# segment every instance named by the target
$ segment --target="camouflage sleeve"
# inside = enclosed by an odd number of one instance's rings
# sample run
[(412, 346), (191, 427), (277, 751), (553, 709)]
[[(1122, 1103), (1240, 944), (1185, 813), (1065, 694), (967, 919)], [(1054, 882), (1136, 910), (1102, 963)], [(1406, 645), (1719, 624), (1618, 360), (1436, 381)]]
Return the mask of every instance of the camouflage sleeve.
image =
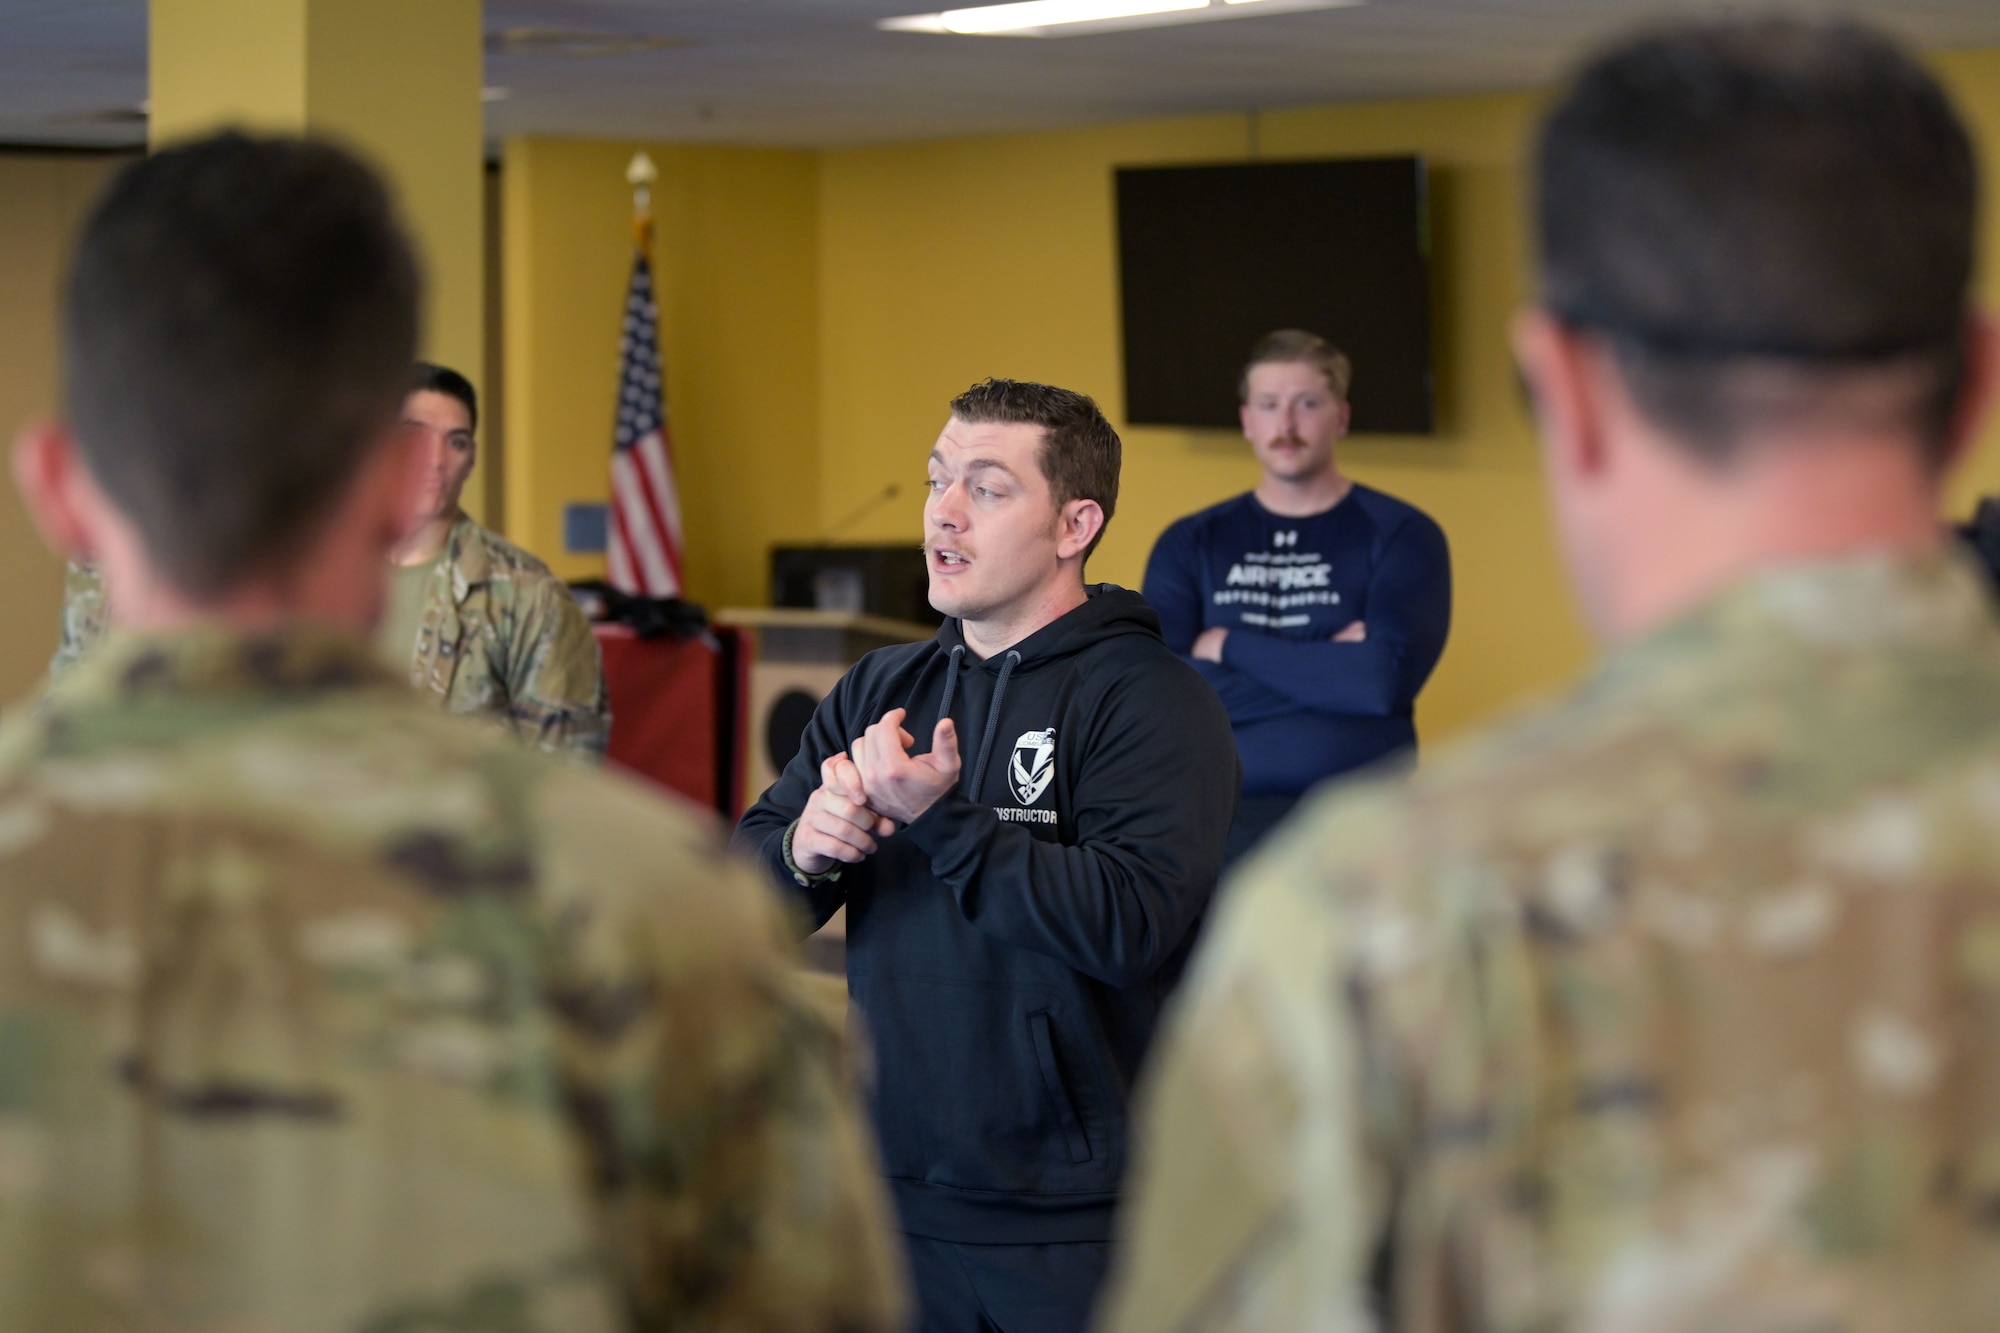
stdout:
[(509, 713), (517, 733), (547, 751), (569, 754), (595, 762), (603, 759), (609, 737), (611, 715), (598, 642), (583, 611), (563, 583), (551, 577), (520, 582), (523, 598), (517, 609), (507, 664)]
[(51, 678), (58, 676), (77, 664), (82, 658), (103, 636), (107, 627), (106, 592), (102, 578), (95, 566), (71, 561), (66, 570), (58, 647), (48, 669)]
[(666, 911), (663, 893), (622, 921), (601, 920), (579, 951), (579, 966), (552, 996), (563, 1021), (567, 1100), (583, 1138), (602, 1230), (627, 1294), (635, 1329), (900, 1330), (907, 1312), (903, 1270), (880, 1172), (843, 1064), (842, 1036), (799, 972), (770, 893), (750, 870), (717, 851), (683, 849), (672, 859), (701, 885), (701, 894), (680, 894)]
[(1386, 1216), (1386, 1174), (1369, 1160), (1364, 1115), (1367, 1064), (1342, 995), (1353, 930), (1315, 888), (1308, 851), (1295, 835), (1257, 858), (1229, 886), (1190, 981), (1176, 1003), (1142, 1094), (1135, 1166), (1121, 1217), (1118, 1256), (1100, 1323), (1101, 1333), (1154, 1333), (1158, 1330), (1322, 1330), (1345, 1333), (1374, 1329), (1367, 1271)]

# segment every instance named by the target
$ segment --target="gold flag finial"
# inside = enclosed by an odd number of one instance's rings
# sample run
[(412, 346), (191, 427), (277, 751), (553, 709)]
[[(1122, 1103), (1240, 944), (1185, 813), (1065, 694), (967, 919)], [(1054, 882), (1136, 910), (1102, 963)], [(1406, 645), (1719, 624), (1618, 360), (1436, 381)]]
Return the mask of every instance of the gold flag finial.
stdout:
[(650, 250), (651, 212), (651, 187), (658, 177), (658, 170), (648, 154), (642, 150), (635, 153), (627, 168), (626, 177), (634, 192), (634, 231), (636, 244), (643, 250)]

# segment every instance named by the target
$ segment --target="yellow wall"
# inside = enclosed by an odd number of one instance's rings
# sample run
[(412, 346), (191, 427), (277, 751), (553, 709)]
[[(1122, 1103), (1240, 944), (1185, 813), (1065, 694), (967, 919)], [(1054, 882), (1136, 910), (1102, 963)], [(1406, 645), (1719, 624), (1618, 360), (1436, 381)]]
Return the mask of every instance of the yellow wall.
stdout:
[[(1239, 116), (819, 154), (658, 145), (657, 249), (669, 398), (684, 495), (691, 595), (710, 605), (761, 602), (768, 545), (809, 539), (895, 481), (904, 495), (842, 536), (893, 542), (917, 535), (920, 462), (952, 392), (988, 372), (1049, 379), (1096, 393), (1116, 419), (1120, 405), (1109, 168), (1122, 163), (1242, 159), (1252, 136)], [(1424, 727), (1435, 736), (1573, 672), (1588, 653), (1553, 556), (1528, 424), (1514, 397), (1504, 350), (1505, 314), (1526, 289), (1520, 166), (1534, 98), (1513, 95), (1320, 108), (1262, 115), (1255, 134), (1266, 156), (1424, 152), (1434, 165), (1437, 361), (1442, 427), (1434, 439), (1354, 439), (1343, 456), (1358, 477), (1422, 504), (1443, 522), (1454, 544), (1459, 600), (1452, 645), (1424, 702)], [(611, 425), (618, 320), (629, 255), (628, 145), (532, 138), (508, 144), (504, 177), (507, 400), (515, 447), (509, 449), (507, 527), (572, 577), (598, 572), (599, 562), (560, 553), (562, 503), (603, 498)], [(94, 156), (0, 154), (0, 427), (8, 429), (55, 404), (53, 303), (62, 257), (83, 208), (116, 160)], [(1121, 507), (1092, 575), (1136, 584), (1152, 539), (1172, 517), (1250, 485), (1255, 473), (1241, 443), (1223, 433), (1130, 429)], [(38, 674), (53, 643), (58, 567), (34, 542), (9, 487), (0, 532), (0, 693), (15, 694)], [(1943, 55), (1936, 62), (1973, 124), (1989, 181), (2000, 181), (2000, 50)], [(1953, 512), (2000, 488), (2000, 428), (1993, 429), (1953, 487)], [(1988, 207), (1986, 252), (2000, 255), (2000, 206)], [(2000, 307), (2000, 263), (1986, 265), (1982, 291)]]
[[(390, 180), (422, 256), (426, 278), (423, 354), (478, 379), (485, 352), (484, 178), (481, 4), (474, 0), (151, 0), (150, 15), (151, 140), (155, 145), (228, 125), (335, 136), (366, 153)], [(477, 471), (464, 496), (468, 508), (480, 515), (487, 486)]]
[(632, 198), (624, 173), (634, 150), (644, 145), (656, 162), (654, 267), (659, 296), (667, 402), (682, 501), (689, 597), (709, 606), (764, 603), (767, 549), (774, 543), (808, 541), (818, 533), (816, 162), (811, 153), (527, 138), (508, 142), (503, 164), (507, 432), (506, 531), (569, 578), (601, 576), (602, 559), (562, 551), (562, 509), (567, 502), (603, 500), (608, 483), (623, 303), (632, 260)]
[[(1986, 310), (2000, 314), (2000, 49), (1943, 54), (1933, 61), (1969, 124), (1980, 157), (1985, 197), (1981, 254), (1980, 298)], [(2000, 494), (2000, 413), (1996, 413), (1972, 454), (1962, 464), (1948, 492), (1947, 512), (1955, 516), (1969, 515), (1978, 496)]]
[(149, 139), (156, 145), (231, 124), (268, 132), (296, 132), (306, 122), (307, 10), (298, 0), (154, 0), (149, 4)]
[[(827, 154), (822, 167), (822, 514), (840, 513), (895, 478), (914, 484), (951, 395), (987, 373), (1051, 381), (1091, 393), (1123, 427), (1111, 169), (1122, 164), (1242, 160), (1253, 129), (1242, 115)], [(1264, 157), (1423, 153), (1431, 162), (1439, 430), (1433, 438), (1355, 438), (1342, 447), (1343, 464), (1359, 479), (1417, 503), (1442, 523), (1453, 546), (1457, 590), (1452, 642), (1419, 710), (1425, 734), (1438, 735), (1575, 670), (1587, 645), (1561, 587), (1527, 419), (1514, 394), (1505, 345), (1505, 320), (1525, 289), (1519, 159), (1534, 100), (1512, 95), (1264, 113), (1254, 128)], [(1153, 540), (1172, 519), (1252, 486), (1258, 473), (1246, 446), (1235, 434), (1127, 427), (1119, 510), (1091, 569), (1093, 577), (1137, 587)], [(906, 484), (908, 503), (874, 518), (864, 535), (885, 541), (918, 532), (919, 489)]]
[[(53, 414), (58, 402), (56, 301), (58, 284), (74, 234), (101, 184), (126, 159), (113, 155), (0, 153), (0, 444), (10, 443), (21, 424)], [(41, 676), (56, 645), (63, 565), (41, 546), (12, 484), (0, 485), (0, 703), (17, 699)]]
[[(1110, 168), (1122, 163), (1241, 159), (1250, 127), (1236, 116), (812, 155), (658, 146), (663, 339), (678, 461), (687, 507), (691, 596), (710, 605), (765, 600), (765, 552), (774, 541), (807, 540), (899, 483), (902, 494), (841, 533), (841, 541), (913, 541), (919, 536), (922, 463), (951, 395), (987, 373), (1043, 379), (1092, 392), (1117, 422), (1121, 409)], [(1264, 115), (1256, 128), (1266, 155), (1424, 152), (1434, 165), (1441, 433), (1432, 439), (1355, 439), (1344, 457), (1357, 476), (1427, 507), (1451, 533), (1458, 563), (1459, 605), (1452, 647), (1424, 701), (1424, 725), (1438, 732), (1571, 672), (1586, 650), (1555, 567), (1527, 423), (1515, 400), (1503, 343), (1506, 316), (1522, 291), (1517, 156), (1532, 101), (1516, 95)], [(599, 572), (599, 562), (560, 555), (561, 505), (604, 495), (615, 377), (616, 313), (628, 262), (624, 168), (634, 145), (533, 138), (509, 143), (505, 160), (509, 531), (573, 578)], [(1091, 576), (1137, 586), (1154, 536), (1173, 518), (1252, 485), (1256, 471), (1242, 442), (1223, 433), (1129, 429), (1119, 510)]]
[[(1424, 733), (1437, 738), (1575, 674), (1591, 653), (1554, 551), (1530, 424), (1514, 390), (1505, 333), (1509, 312), (1529, 290), (1523, 166), (1538, 97), (1512, 94), (1312, 108), (1246, 117), (1221, 116), (805, 155), (655, 148), (665, 173), (663, 278), (684, 284), (664, 324), (680, 464), (689, 498), (691, 594), (708, 603), (762, 601), (764, 551), (773, 540), (806, 539), (899, 482), (902, 496), (841, 534), (842, 540), (899, 541), (918, 536), (921, 462), (952, 394), (987, 373), (1043, 379), (1088, 391), (1121, 417), (1111, 169), (1120, 164), (1243, 160), (1254, 140), (1265, 157), (1422, 153), (1432, 163), (1439, 431), (1433, 438), (1354, 438), (1342, 458), (1356, 477), (1422, 505), (1444, 524), (1453, 546), (1458, 598), (1451, 645), (1419, 709)], [(537, 139), (508, 148), (510, 524), (539, 551), (555, 552), (561, 502), (603, 495), (617, 301), (625, 263), (623, 166), (631, 146)], [(1172, 518), (1251, 486), (1257, 473), (1244, 445), (1229, 433), (1129, 428), (1120, 511), (1092, 568), (1093, 577), (1136, 585), (1153, 538)], [(1988, 180), (2000, 181), (2000, 50), (1947, 55), (1936, 61), (1980, 135)], [(2000, 492), (2000, 453), (1992, 431), (1951, 492), (1954, 513), (1979, 492)], [(1988, 265), (1984, 295), (2000, 306), (2000, 266)], [(2000, 206), (1989, 209), (1987, 252), (2000, 247)]]

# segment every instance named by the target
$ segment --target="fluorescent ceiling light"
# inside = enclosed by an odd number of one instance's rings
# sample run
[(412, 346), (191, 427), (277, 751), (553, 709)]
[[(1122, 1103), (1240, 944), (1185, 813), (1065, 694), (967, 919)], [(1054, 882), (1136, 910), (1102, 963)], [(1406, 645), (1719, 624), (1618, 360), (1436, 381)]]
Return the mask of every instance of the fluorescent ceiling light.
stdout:
[(939, 16), (947, 32), (972, 35), (1000, 33), (1058, 25), (1153, 16), (1209, 8), (1208, 0), (1023, 0), (1019, 2), (945, 11)]
[(1013, 2), (879, 20), (877, 27), (884, 30), (987, 36), (1057, 37), (1344, 7), (1360, 4), (1364, 0), (1017, 0)]

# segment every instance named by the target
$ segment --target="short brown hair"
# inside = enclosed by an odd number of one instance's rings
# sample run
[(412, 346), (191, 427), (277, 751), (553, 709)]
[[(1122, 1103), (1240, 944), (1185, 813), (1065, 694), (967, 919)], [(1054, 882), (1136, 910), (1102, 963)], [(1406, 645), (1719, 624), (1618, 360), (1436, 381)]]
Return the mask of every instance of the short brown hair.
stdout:
[[(1028, 424), (1041, 427), (1044, 433), (1038, 460), (1058, 508), (1075, 499), (1094, 500), (1104, 512), (1106, 529), (1115, 510), (1122, 453), (1121, 439), (1090, 396), (1051, 385), (991, 377), (955, 397), (949, 405), (953, 417), (968, 423)], [(1085, 562), (1103, 537), (1103, 528), (1084, 553)]]
[(1962, 122), (1934, 76), (1887, 38), (1852, 24), (1759, 20), (1678, 25), (1659, 29), (1599, 56), (1580, 73), (1541, 129), (1535, 164), (1536, 224), (1544, 307), (1565, 324), (1605, 340), (1639, 409), (1694, 455), (1719, 466), (1767, 427), (1840, 409), (1837, 394), (1898, 387), (1907, 419), (1938, 464), (1965, 383), (1967, 318), (1978, 236), (1978, 159)]
[(1343, 402), (1347, 400), (1352, 375), (1350, 359), (1338, 347), (1316, 334), (1302, 329), (1281, 329), (1264, 335), (1253, 346), (1239, 378), (1239, 401), (1248, 403), (1250, 372), (1260, 364), (1303, 363), (1314, 365), (1325, 376), (1336, 399)]
[(89, 473), (137, 530), (153, 567), (184, 596), (213, 601), (252, 576), (284, 570), (300, 556), (395, 416), (409, 384), (417, 337), (420, 279), (412, 251), (382, 180), (349, 153), (323, 143), (229, 132), (155, 154), (121, 171), (93, 208), (82, 230), (63, 296), (64, 403)]

